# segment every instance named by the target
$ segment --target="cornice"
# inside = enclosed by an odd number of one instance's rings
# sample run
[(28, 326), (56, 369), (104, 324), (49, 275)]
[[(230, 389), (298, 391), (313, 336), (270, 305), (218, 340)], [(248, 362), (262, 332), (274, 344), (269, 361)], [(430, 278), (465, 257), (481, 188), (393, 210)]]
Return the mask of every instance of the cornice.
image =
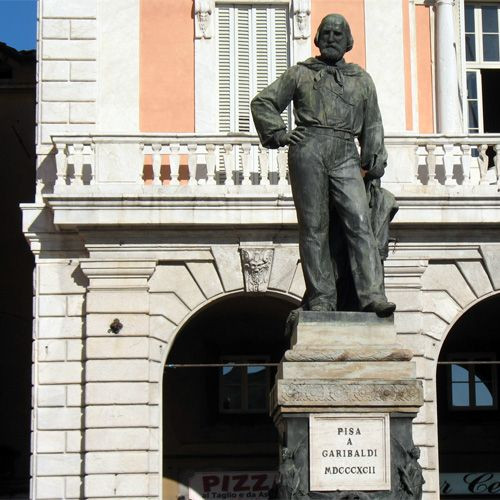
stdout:
[[(200, 196), (192, 196), (176, 194), (168, 195), (95, 195), (91, 197), (74, 195), (65, 196), (53, 194), (44, 196), (44, 203), (53, 215), (53, 224), (59, 229), (67, 229), (92, 226), (155, 226), (159, 225), (208, 227), (247, 226), (263, 227), (268, 226), (297, 225), (297, 219), (292, 197), (288, 191), (283, 193), (237, 194), (224, 193)], [(420, 226), (495, 226), (500, 224), (500, 197), (496, 195), (479, 197), (471, 196), (423, 196), (413, 195), (397, 197), (399, 210), (392, 223), (394, 227), (411, 225)], [(29, 210), (30, 205), (23, 205), (24, 210)]]

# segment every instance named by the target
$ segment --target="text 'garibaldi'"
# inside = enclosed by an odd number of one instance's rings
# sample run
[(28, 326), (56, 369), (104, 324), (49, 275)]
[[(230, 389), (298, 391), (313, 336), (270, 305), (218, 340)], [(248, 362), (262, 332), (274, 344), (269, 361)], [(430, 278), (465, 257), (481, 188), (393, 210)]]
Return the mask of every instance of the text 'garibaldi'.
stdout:
[[(378, 179), (382, 176), (387, 163), (383, 127), (374, 84), (367, 72), (357, 65), (344, 62), (343, 55), (353, 47), (353, 39), (347, 21), (340, 15), (330, 14), (321, 21), (314, 41), (322, 54), (291, 67), (253, 99), (251, 107), (255, 126), (264, 147), (273, 148), (289, 145), (288, 153), (290, 178), (299, 226), (299, 248), (306, 285), (306, 293), (301, 307), (312, 311), (355, 310), (375, 312), (382, 316), (390, 315), (396, 306), (387, 301), (384, 290), (383, 267), (380, 248), (380, 228), (386, 228), (381, 239), (388, 238), (387, 228), (394, 199), (386, 192), (393, 203), (385, 201)], [(296, 129), (288, 133), (280, 114), (293, 100)], [(361, 149), (360, 155), (354, 142), (357, 136)]]

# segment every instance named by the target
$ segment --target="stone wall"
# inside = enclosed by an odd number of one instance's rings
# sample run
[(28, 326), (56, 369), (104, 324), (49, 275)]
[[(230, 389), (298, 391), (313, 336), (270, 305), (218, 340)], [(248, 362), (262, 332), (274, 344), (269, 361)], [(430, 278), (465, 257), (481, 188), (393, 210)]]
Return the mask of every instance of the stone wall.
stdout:
[[(51, 136), (66, 133), (79, 134), (92, 132), (96, 123), (97, 75), (98, 56), (97, 29), (97, 0), (89, 0), (82, 2), (75, 0), (67, 0), (62, 3), (56, 0), (41, 0), (40, 5), (41, 12), (39, 50), (40, 57), (39, 66), (39, 87), (41, 108), (39, 115), (39, 146), (46, 145), (50, 151)], [(47, 148), (41, 147), (42, 151), (47, 152)]]
[[(246, 283), (239, 245), (217, 244), (209, 247), (184, 249), (168, 261), (147, 258), (127, 259), (123, 253), (114, 252), (112, 257), (75, 259), (39, 258), (36, 276), (36, 320), (34, 352), (34, 395), (33, 444), (34, 498), (158, 498), (161, 478), (161, 384), (164, 362), (176, 334), (195, 312), (228, 294), (246, 292)], [(483, 245), (463, 258), (445, 262), (402, 257), (402, 249), (391, 256), (386, 265), (386, 281), (389, 298), (398, 303), (395, 319), (399, 342), (414, 350), (418, 377), (424, 381), (425, 403), (414, 423), (415, 443), (422, 448), (421, 464), (426, 478), (424, 499), (438, 499), (438, 468), (435, 380), (436, 364), (442, 344), (450, 327), (468, 307), (500, 288), (497, 261), (500, 249), (497, 245)], [(296, 246), (267, 243), (266, 248), (273, 249), (273, 259), (261, 284), (267, 293), (284, 294), (299, 300), (304, 287)], [(116, 317), (124, 327), (115, 335), (109, 327)]]
[[(186, 252), (182, 260), (160, 265), (155, 260), (99, 259), (40, 259), (37, 269), (36, 292), (36, 321), (34, 350), (33, 497), (38, 499), (123, 497), (158, 498), (160, 485), (161, 411), (161, 379), (168, 350), (179, 328), (192, 314), (212, 301), (231, 293), (245, 291), (239, 247), (213, 247), (211, 259), (208, 252)], [(304, 290), (296, 249), (288, 253), (279, 248), (276, 263), (265, 282), (274, 293), (291, 294), (297, 301)], [(124, 327), (116, 334), (112, 332), (110, 326), (116, 317)]]
[[(182, 196), (167, 203), (161, 193), (154, 204), (146, 192), (145, 201), (133, 194), (137, 206), (93, 196), (75, 203), (70, 194), (67, 206), (72, 218), (61, 217), (57, 202), (24, 206), (25, 231), (36, 257), (34, 347), (33, 352), (32, 497), (37, 499), (110, 498), (158, 499), (161, 494), (161, 388), (163, 369), (171, 344), (186, 321), (204, 307), (229, 294), (253, 292), (242, 264), (242, 250), (271, 250), (273, 262), (255, 284), (258, 292), (285, 295), (297, 302), (305, 291), (296, 240), (295, 221), (282, 216), (279, 207), (282, 199), (262, 210), (257, 195), (245, 206), (236, 195), (231, 219), (228, 212), (230, 198), (208, 202), (200, 197), (196, 200), (201, 210), (185, 207)], [(469, 306), (500, 289), (500, 246), (483, 242), (499, 240), (496, 234), (480, 229), (497, 217), (495, 201), (467, 200), (456, 206), (446, 201), (428, 205), (423, 187), (421, 198), (403, 201), (397, 224), (398, 240), (385, 267), (388, 296), (398, 304), (395, 321), (400, 343), (414, 350), (418, 377), (424, 381), (425, 403), (414, 422), (415, 443), (421, 447), (425, 479), (424, 500), (439, 499), (435, 374), (439, 353), (450, 327)], [(37, 146), (39, 177), (55, 179), (54, 146), (51, 137), (60, 134), (137, 134), (139, 122), (138, 0), (40, 0)], [(463, 220), (469, 223), (458, 236), (451, 230), (420, 231)], [(117, 140), (110, 148), (128, 158), (127, 149)], [(115, 335), (109, 326), (117, 317), (124, 327)], [(161, 218), (183, 211), (186, 219)], [(58, 228), (53, 226), (53, 215), (59, 210)], [(192, 228), (197, 225), (205, 229), (203, 235)], [(127, 229), (133, 220), (137, 229)], [(159, 226), (169, 231), (155, 233)]]
[(78, 261), (58, 259), (49, 259), (38, 263), (36, 270), (35, 324), (34, 328), (35, 336), (33, 352), (34, 367), (33, 374), (33, 402), (32, 471), (33, 477), (32, 498), (79, 498), (81, 493), (81, 477), (82, 471), (81, 458), (83, 439), (83, 350), (85, 281), (78, 278)]

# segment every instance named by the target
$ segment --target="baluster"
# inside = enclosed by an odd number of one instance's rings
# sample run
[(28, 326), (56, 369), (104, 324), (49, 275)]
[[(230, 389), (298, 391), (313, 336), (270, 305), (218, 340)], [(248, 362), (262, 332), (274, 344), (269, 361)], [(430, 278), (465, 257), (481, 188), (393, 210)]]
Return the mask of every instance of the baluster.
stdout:
[(67, 164), (66, 144), (56, 144), (56, 153), (55, 157), (56, 161), (56, 172), (57, 178), (56, 176), (55, 186), (62, 186), (66, 184)]
[(426, 164), (428, 169), (428, 174), (429, 178), (428, 185), (432, 185), (437, 183), (436, 174), (436, 154), (435, 156), (436, 144), (426, 144), (425, 148), (427, 152), (426, 160)]
[(259, 145), (259, 161), (261, 177), (260, 184), (263, 185), (270, 185), (269, 176), (269, 151), (261, 145)]
[(179, 174), (180, 158), (179, 152), (180, 148), (180, 144), (170, 144), (170, 168), (171, 178), (170, 185), (179, 185), (179, 181), (178, 178)]
[(83, 171), (83, 155), (84, 143), (77, 143), (73, 145), (74, 153), (73, 161), (74, 171), (74, 184), (79, 186), (83, 185), (82, 175)]
[(277, 161), (278, 165), (278, 185), (286, 185), (288, 184), (286, 176), (287, 172), (287, 157), (286, 148), (282, 147), (278, 149)]
[(463, 179), (463, 185), (471, 185), (471, 146), (468, 144), (461, 144), (461, 149), (462, 155), (461, 160)]
[(197, 148), (198, 148), (197, 144), (188, 144), (187, 148), (189, 153), (188, 156), (188, 164), (189, 178), (188, 185), (197, 185), (196, 173), (197, 171), (198, 159)]
[(488, 146), (484, 144), (478, 146), (478, 150), (479, 154), (478, 159), (478, 163), (480, 174), (480, 185), (484, 185), (488, 184), (487, 176), (488, 164), (488, 156), (486, 155), (486, 151)]
[(139, 144), (139, 148), (142, 153), (142, 158), (140, 163), (140, 167), (138, 170), (138, 176), (137, 183), (140, 185), (145, 183), (145, 172), (146, 158), (145, 149), (146, 151), (145, 143), (140, 142), (142, 143)]
[(414, 166), (413, 164), (414, 170), (414, 181), (417, 185), (420, 181), (419, 176), (419, 172), (420, 158), (419, 151), (420, 147), (417, 145), (415, 145), (414, 150)]
[(153, 143), (152, 146), (152, 152), (153, 150), (152, 158), (153, 180), (152, 185), (158, 186), (162, 185), (161, 176), (161, 169), (162, 157), (161, 153), (162, 145), (159, 143)]
[(456, 186), (456, 179), (453, 179), (454, 155), (453, 156), (454, 145), (449, 143), (443, 145), (444, 156), (443, 157), (443, 163), (445, 171), (445, 180), (444, 185), (449, 186)]
[(206, 155), (207, 177), (206, 185), (216, 185), (215, 176), (216, 159), (215, 148), (215, 144), (207, 144), (206, 147), (207, 154)]
[(250, 154), (251, 144), (247, 143), (244, 143), (241, 145), (242, 149), (242, 166), (243, 174), (242, 185), (251, 185), (250, 174)]
[(224, 153), (223, 155), (224, 159), (224, 163), (226, 175), (225, 185), (230, 186), (234, 185), (233, 174), (234, 162), (234, 158), (232, 153), (233, 151), (233, 144), (224, 144)]
[(495, 170), (497, 178), (497, 190), (499, 190), (500, 192), (500, 156), (499, 158), (500, 152), (500, 144), (495, 144), (493, 147), (495, 154), (494, 160)]

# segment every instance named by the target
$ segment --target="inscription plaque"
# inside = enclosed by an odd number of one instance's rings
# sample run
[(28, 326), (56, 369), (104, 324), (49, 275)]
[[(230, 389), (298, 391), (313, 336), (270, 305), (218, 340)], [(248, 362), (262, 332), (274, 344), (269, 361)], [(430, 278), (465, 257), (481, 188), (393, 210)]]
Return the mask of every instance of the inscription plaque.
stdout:
[(310, 416), (309, 423), (310, 449), (310, 491), (319, 491), (356, 490), (361, 491), (390, 490), (391, 465), (390, 458), (390, 423), (388, 414), (319, 414)]

